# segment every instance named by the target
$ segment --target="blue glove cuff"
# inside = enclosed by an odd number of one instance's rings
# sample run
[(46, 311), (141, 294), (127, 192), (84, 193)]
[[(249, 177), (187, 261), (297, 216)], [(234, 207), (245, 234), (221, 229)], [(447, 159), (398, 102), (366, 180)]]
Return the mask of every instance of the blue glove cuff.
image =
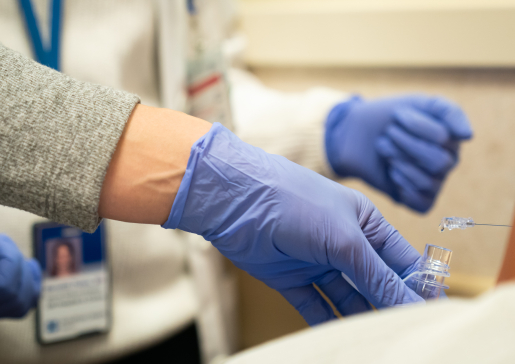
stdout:
[(176, 229), (179, 225), (186, 203), (190, 187), (194, 172), (202, 151), (221, 130), (223, 130), (223, 126), (219, 123), (214, 123), (208, 132), (196, 141), (192, 146), (185, 174), (182, 180), (167, 221), (162, 226), (163, 228), (170, 229)]
[(340, 160), (339, 153), (341, 146), (337, 142), (341, 143), (341, 140), (336, 140), (339, 138), (334, 138), (335, 130), (344, 120), (353, 106), (358, 103), (362, 102), (364, 100), (358, 95), (354, 95), (349, 99), (334, 106), (328, 115), (325, 125), (325, 147), (327, 159), (331, 167), (336, 174), (342, 177), (347, 177), (345, 171), (340, 168), (338, 161)]

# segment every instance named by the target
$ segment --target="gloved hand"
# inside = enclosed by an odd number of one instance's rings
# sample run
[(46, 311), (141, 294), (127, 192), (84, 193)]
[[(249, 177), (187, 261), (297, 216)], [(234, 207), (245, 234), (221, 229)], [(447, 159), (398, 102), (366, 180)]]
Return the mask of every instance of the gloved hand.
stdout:
[(38, 263), (34, 259), (26, 260), (14, 242), (6, 235), (0, 233), (0, 318), (18, 318), (22, 317), (33, 307), (37, 304), (41, 288), (41, 270)]
[(472, 129), (466, 116), (457, 105), (443, 98), (418, 95), (409, 95), (368, 101), (364, 101), (356, 97), (334, 107), (328, 116), (325, 136), (327, 157), (334, 171), (342, 177), (359, 177), (374, 187), (386, 193), (396, 200), (419, 212), (426, 212), (432, 206), (446, 176), (457, 165), (460, 141), (470, 139), (472, 135)]
[[(162, 227), (180, 229), (201, 235), (236, 265), (280, 292), (303, 316), (309, 324), (314, 325), (335, 318), (332, 310), (311, 283), (316, 283), (332, 301), (343, 316), (371, 309), (368, 301), (378, 308), (424, 301), (400, 280), (416, 268), (420, 255), (382, 216), (372, 203), (363, 194), (343, 186), (280, 156), (268, 154), (260, 149), (245, 143), (219, 124), (215, 123), (209, 132), (193, 145), (186, 170), (168, 220)], [(358, 287), (359, 293), (341, 276), (341, 271)]]

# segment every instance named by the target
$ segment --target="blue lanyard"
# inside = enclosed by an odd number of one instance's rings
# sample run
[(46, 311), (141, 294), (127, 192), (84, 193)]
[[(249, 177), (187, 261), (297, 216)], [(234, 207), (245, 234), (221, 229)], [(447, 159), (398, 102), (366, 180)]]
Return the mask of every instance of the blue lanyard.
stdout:
[(196, 8), (195, 1), (193, 0), (187, 0), (187, 8), (190, 15), (194, 15), (196, 12)]
[(60, 61), (59, 57), (60, 47), (61, 20), (62, 8), (62, 0), (50, 0), (51, 13), (51, 26), (50, 49), (46, 49), (44, 48), (36, 17), (34, 13), (31, 0), (18, 0), (24, 15), (25, 21), (30, 37), (35, 59), (40, 63), (56, 70), (60, 70)]

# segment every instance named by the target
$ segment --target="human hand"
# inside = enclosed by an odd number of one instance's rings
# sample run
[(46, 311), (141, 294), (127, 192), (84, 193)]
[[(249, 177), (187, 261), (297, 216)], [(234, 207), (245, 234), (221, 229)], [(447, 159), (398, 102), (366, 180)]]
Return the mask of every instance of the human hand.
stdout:
[[(327, 295), (344, 316), (370, 310), (369, 302), (378, 308), (424, 301), (400, 280), (416, 268), (420, 255), (382, 216), (372, 203), (362, 194), (321, 176), (282, 157), (268, 154), (260, 149), (245, 143), (219, 124), (214, 124), (210, 131), (193, 145), (188, 165), (168, 220), (162, 227), (180, 229), (202, 235), (237, 266), (281, 293), (302, 315), (311, 326), (335, 318), (332, 310), (313, 286), (314, 282)], [(342, 271), (355, 285), (359, 292), (341, 276)]]
[(41, 270), (38, 263), (33, 259), (25, 259), (14, 242), (6, 235), (0, 233), (0, 318), (18, 318), (22, 317), (33, 307), (37, 304), (41, 288)]
[(326, 125), (326, 151), (329, 162), (336, 173), (343, 177), (359, 177), (374, 187), (388, 194), (395, 200), (419, 212), (427, 212), (433, 204), (445, 178), (457, 164), (460, 142), (472, 138), (472, 129), (466, 116), (459, 106), (444, 98), (412, 94), (404, 96), (367, 101), (355, 98), (334, 107), (328, 117)]

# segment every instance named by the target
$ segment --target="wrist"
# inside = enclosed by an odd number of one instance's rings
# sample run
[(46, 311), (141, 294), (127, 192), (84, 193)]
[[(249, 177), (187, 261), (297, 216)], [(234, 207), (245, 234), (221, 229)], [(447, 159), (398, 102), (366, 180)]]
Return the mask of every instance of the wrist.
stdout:
[(344, 129), (346, 118), (353, 106), (362, 102), (362, 97), (355, 95), (347, 100), (338, 104), (332, 108), (327, 117), (325, 127), (325, 147), (326, 157), (331, 167), (336, 174), (341, 177), (347, 177), (348, 174), (344, 165), (342, 162), (342, 151), (344, 148), (344, 138), (345, 132), (341, 133)]
[[(219, 123), (214, 123), (210, 130), (194, 142), (190, 149), (191, 150), (187, 165), (175, 198), (173, 204), (169, 210), (169, 214), (167, 219), (162, 225), (163, 228), (170, 229), (180, 228), (186, 231), (202, 235), (200, 229), (193, 227), (180, 226), (182, 216), (183, 216), (187, 200), (197, 167), (204, 154), (209, 154), (210, 144), (215, 142), (214, 140), (219, 133), (224, 131), (225, 128)], [(205, 208), (209, 208), (207, 201)]]
[(109, 165), (102, 188), (99, 207), (99, 216), (123, 221), (153, 224), (162, 224), (167, 218), (185, 172), (191, 148), (195, 141), (208, 131), (212, 125), (202, 120), (173, 110), (155, 108), (137, 104), (129, 119)]
[(261, 149), (244, 142), (233, 133), (218, 123), (214, 123), (211, 129), (192, 146), (187, 168), (167, 221), (161, 227), (168, 229), (178, 229), (203, 236), (206, 240), (210, 241), (225, 255), (229, 257), (224, 249), (233, 250), (233, 245), (223, 247), (221, 241), (233, 241), (228, 237), (240, 234), (248, 239), (255, 238), (244, 234), (253, 234), (260, 229), (258, 225), (262, 215), (263, 204), (271, 204), (274, 199), (270, 196), (279, 192), (274, 186), (280, 179), (277, 174), (279, 169), (274, 168), (272, 160), (281, 157), (267, 154)]

